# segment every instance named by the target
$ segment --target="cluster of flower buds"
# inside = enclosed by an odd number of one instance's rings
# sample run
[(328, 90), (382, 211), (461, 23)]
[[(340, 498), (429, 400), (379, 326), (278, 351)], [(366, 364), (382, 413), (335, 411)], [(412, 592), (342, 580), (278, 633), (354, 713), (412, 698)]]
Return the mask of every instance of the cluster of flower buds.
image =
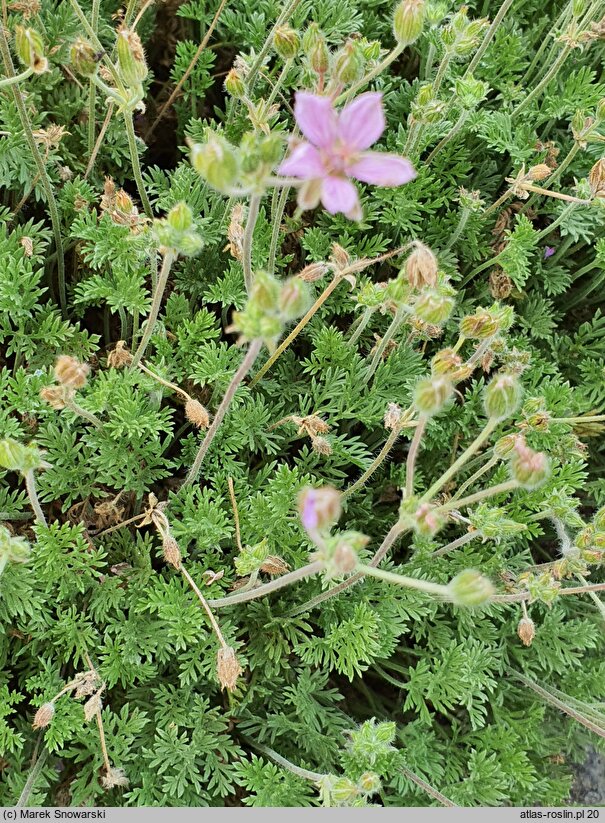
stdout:
[(234, 146), (221, 135), (209, 129), (206, 134), (205, 142), (192, 144), (190, 157), (193, 168), (211, 186), (223, 194), (243, 196), (252, 193), (261, 194), (267, 187), (270, 176), (282, 155), (284, 142), (281, 135), (274, 133), (265, 134), (261, 131), (248, 132), (243, 137), (239, 147)]
[(129, 227), (134, 235), (142, 231), (143, 225), (146, 221), (145, 215), (141, 216), (130, 195), (123, 188), (117, 189), (113, 180), (109, 176), (105, 180), (103, 194), (100, 201), (101, 214), (107, 214), (111, 221), (115, 224)]
[(528, 592), (530, 596), (529, 602), (539, 601), (550, 607), (558, 596), (562, 584), (557, 580), (548, 572), (546, 571), (539, 574), (535, 574), (531, 572), (524, 573), (517, 578), (517, 585), (520, 589)]
[(59, 410), (64, 409), (74, 397), (77, 391), (81, 389), (86, 385), (90, 369), (88, 365), (69, 355), (62, 355), (57, 358), (54, 368), (55, 384), (43, 388), (40, 392), (40, 397), (54, 409)]
[(468, 19), (468, 6), (462, 6), (451, 17), (448, 23), (440, 31), (441, 40), (446, 54), (452, 59), (463, 59), (474, 51), (485, 29), (490, 24), (486, 18), (474, 19)]
[(285, 325), (303, 314), (310, 304), (310, 298), (307, 285), (299, 278), (293, 277), (281, 282), (264, 271), (257, 271), (249, 298), (243, 311), (234, 312), (232, 324), (226, 331), (239, 333), (241, 343), (261, 338), (269, 350), (273, 351)]
[(15, 28), (15, 51), (20, 61), (34, 74), (41, 74), (46, 72), (49, 68), (48, 58), (45, 55), (44, 44), (41, 35), (33, 29), (17, 25)]
[(155, 235), (157, 246), (162, 254), (168, 253), (177, 254), (184, 256), (194, 256), (199, 253), (203, 245), (202, 238), (196, 229), (192, 212), (189, 206), (183, 202), (178, 202), (169, 212), (165, 218), (154, 220), (153, 231)]
[(509, 464), (512, 478), (523, 488), (534, 489), (540, 486), (548, 479), (550, 472), (550, 461), (545, 453), (535, 451), (529, 447), (522, 436), (518, 436), (515, 440), (509, 458)]
[(434, 87), (432, 83), (424, 83), (419, 88), (415, 98), (411, 103), (409, 120), (409, 124), (418, 123), (428, 125), (436, 123), (441, 120), (447, 104), (437, 98)]
[(463, 317), (460, 323), (460, 332), (466, 338), (474, 340), (488, 340), (494, 338), (499, 334), (509, 330), (514, 320), (514, 312), (512, 307), (497, 303), (488, 308), (479, 308), (474, 314)]
[(381, 787), (381, 782), (378, 774), (371, 772), (364, 772), (356, 782), (345, 776), (338, 776), (330, 774), (324, 775), (319, 782), (319, 794), (323, 806), (328, 808), (347, 807), (362, 807), (366, 805), (368, 798), (377, 793)]
[[(380, 43), (362, 38), (350, 38), (335, 53), (330, 50), (325, 35), (316, 23), (311, 22), (305, 31), (301, 43), (307, 69), (315, 80), (318, 90), (327, 87), (337, 93), (344, 88), (353, 84), (362, 78), (370, 61), (376, 60), (380, 53)], [(276, 51), (278, 51), (277, 33), (274, 42)], [(282, 46), (283, 54), (288, 53)], [(290, 33), (290, 40), (294, 39)]]
[(508, 517), (506, 509), (498, 507), (494, 507), (482, 502), (468, 516), (473, 530), (480, 534), (483, 542), (491, 540), (498, 544), (503, 540), (527, 530), (527, 526)]
[(420, 503), (416, 496), (404, 496), (401, 501), (399, 512), (399, 523), (402, 528), (414, 530), (418, 534), (423, 537), (432, 537), (444, 526), (446, 519), (437, 506), (431, 503)]
[(574, 544), (579, 551), (580, 556), (585, 563), (592, 564), (602, 564), (605, 560), (605, 507), (598, 510), (591, 523), (583, 528), (579, 532), (575, 537)]
[(543, 397), (535, 397), (527, 400), (524, 404), (521, 410), (521, 415), (522, 419), (518, 426), (521, 431), (549, 432), (551, 416), (546, 408), (545, 401)]
[(600, 133), (599, 129), (605, 121), (605, 97), (597, 104), (594, 116), (586, 117), (583, 111), (578, 110), (572, 119), (571, 126), (573, 136), (580, 148), (585, 149), (589, 143), (601, 143), (605, 142), (605, 137)]
[(469, 111), (474, 110), (487, 95), (489, 90), (489, 86), (486, 82), (478, 80), (471, 74), (457, 79), (454, 85), (455, 94), (458, 102), (463, 109)]
[(42, 456), (42, 452), (33, 444), (24, 445), (11, 438), (6, 438), (0, 441), (0, 467), (10, 471), (19, 472), (24, 475), (36, 470), (50, 468), (50, 464), (45, 461)]
[(288, 564), (279, 556), (271, 554), (267, 538), (263, 538), (260, 543), (250, 546), (246, 545), (240, 553), (235, 559), (235, 568), (238, 576), (243, 577), (253, 575), (257, 575), (260, 571), (274, 576), (281, 575), (287, 572), (289, 568)]
[(318, 550), (312, 556), (312, 560), (321, 560), (324, 565), (324, 575), (327, 580), (343, 577), (355, 571), (358, 563), (358, 553), (369, 543), (369, 538), (364, 534), (354, 531), (346, 531), (336, 535), (323, 537), (320, 542)]

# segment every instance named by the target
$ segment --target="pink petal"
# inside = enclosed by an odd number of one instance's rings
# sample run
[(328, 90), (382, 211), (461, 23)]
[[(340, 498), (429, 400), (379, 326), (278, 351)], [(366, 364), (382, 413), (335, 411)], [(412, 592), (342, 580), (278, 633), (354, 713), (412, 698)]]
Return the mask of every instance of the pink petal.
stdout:
[(416, 177), (416, 173), (410, 161), (403, 157), (394, 154), (375, 152), (368, 152), (361, 155), (358, 161), (345, 167), (347, 174), (363, 182), (381, 186), (399, 186), (409, 182)]
[(306, 92), (297, 92), (295, 96), (295, 106), (294, 111), (297, 124), (305, 137), (314, 145), (321, 148), (327, 148), (333, 144), (337, 135), (337, 116), (330, 98)]
[(359, 150), (365, 150), (379, 139), (386, 127), (386, 123), (382, 105), (382, 93), (369, 92), (361, 95), (343, 108), (338, 119), (338, 135), (348, 147)]
[(323, 180), (322, 185), (321, 201), (326, 210), (331, 214), (353, 212), (358, 202), (358, 195), (355, 186), (348, 180), (342, 177), (328, 176)]
[(309, 179), (325, 176), (325, 169), (318, 151), (314, 146), (306, 142), (302, 142), (295, 146), (287, 158), (281, 164), (278, 169), (278, 173), (282, 175), (297, 177), (303, 179)]

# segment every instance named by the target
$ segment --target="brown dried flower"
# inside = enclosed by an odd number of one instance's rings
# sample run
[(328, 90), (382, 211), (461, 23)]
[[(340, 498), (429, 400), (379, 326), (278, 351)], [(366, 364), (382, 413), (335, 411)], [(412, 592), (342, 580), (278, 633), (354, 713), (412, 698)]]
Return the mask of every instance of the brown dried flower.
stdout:
[(399, 424), (401, 421), (403, 412), (399, 405), (392, 402), (388, 404), (384, 419), (384, 425), (386, 429), (391, 430), (398, 428)]
[(605, 157), (602, 158), (594, 164), (589, 174), (589, 183), (591, 188), (592, 196), (595, 198), (605, 198)]
[(281, 557), (274, 555), (270, 555), (265, 558), (264, 563), (260, 566), (260, 570), (270, 575), (279, 576), (288, 572), (290, 567)]
[(65, 387), (53, 385), (45, 387), (40, 390), (40, 397), (54, 409), (57, 410), (61, 410), (65, 408)]
[(321, 436), (311, 436), (312, 450), (316, 453), (325, 456), (331, 455), (333, 450), (331, 445), (327, 439)]
[(189, 421), (199, 428), (208, 428), (210, 421), (210, 417), (208, 412), (204, 406), (197, 400), (190, 398), (186, 401), (185, 410), (185, 415)]
[(239, 677), (243, 671), (237, 659), (234, 648), (228, 646), (224, 646), (219, 649), (217, 656), (217, 674), (222, 689), (226, 688), (230, 691), (234, 691)]
[(105, 789), (109, 790), (116, 787), (126, 787), (130, 784), (125, 774), (125, 770), (121, 768), (115, 768), (111, 767), (101, 779), (101, 783)]
[(238, 203), (234, 207), (231, 213), (227, 234), (229, 242), (224, 250), (228, 250), (233, 258), (241, 262), (243, 259), (243, 247), (244, 233), (245, 211), (244, 207), (242, 203)]
[(323, 262), (310, 263), (298, 273), (297, 277), (306, 282), (315, 282), (323, 278), (330, 269), (329, 265)]
[(67, 387), (77, 389), (82, 388), (86, 383), (90, 368), (87, 364), (82, 363), (75, 358), (67, 355), (62, 355), (57, 358), (54, 369), (55, 376), (58, 382)]
[(163, 539), (162, 546), (164, 560), (176, 569), (180, 569), (182, 557), (178, 543), (174, 537), (170, 535), (166, 535)]
[(102, 709), (102, 697), (101, 699), (102, 689), (92, 695), (83, 706), (85, 721), (88, 722), (93, 719)]
[(55, 712), (54, 702), (49, 702), (42, 705), (37, 711), (32, 724), (32, 728), (35, 730), (47, 727), (53, 719)]
[(535, 625), (533, 619), (524, 617), (519, 622), (517, 628), (517, 633), (524, 646), (530, 646), (535, 636)]
[(107, 359), (108, 367), (119, 368), (130, 365), (132, 362), (133, 357), (126, 347), (126, 342), (122, 340), (118, 341), (114, 350), (110, 352)]
[(416, 241), (413, 250), (407, 259), (405, 266), (407, 279), (411, 287), (415, 289), (421, 289), (426, 286), (433, 287), (437, 284), (438, 268), (437, 259), (431, 249), (419, 241)]
[(32, 238), (27, 236), (23, 236), (20, 241), (21, 246), (23, 247), (25, 256), (31, 258), (33, 254), (33, 243)]

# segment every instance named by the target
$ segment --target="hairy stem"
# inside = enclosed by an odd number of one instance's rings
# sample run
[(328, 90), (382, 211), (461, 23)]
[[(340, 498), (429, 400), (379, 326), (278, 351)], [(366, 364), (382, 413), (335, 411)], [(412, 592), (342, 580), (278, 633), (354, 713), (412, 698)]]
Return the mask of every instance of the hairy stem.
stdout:
[(420, 447), (421, 440), (427, 424), (427, 417), (422, 415), (419, 419), (417, 427), (408, 452), (406, 464), (406, 480), (405, 497), (409, 498), (413, 495), (415, 467), (417, 455)]
[(153, 215), (151, 207), (145, 188), (140, 163), (133, 120), (133, 116), (131, 111), (124, 111), (124, 119), (130, 154), (133, 173), (136, 183), (140, 199), (146, 216), (151, 219)]
[(402, 324), (408, 309), (404, 306), (399, 306), (390, 324), (376, 349), (365, 375), (364, 380), (367, 384), (373, 375), (382, 361), (383, 356), (389, 343), (394, 337)]
[(283, 187), (279, 193), (279, 197), (277, 201), (276, 208), (272, 216), (272, 231), (268, 263), (267, 269), (269, 274), (273, 274), (275, 270), (276, 257), (281, 227), (281, 223), (289, 195), (290, 187)]
[(444, 597), (448, 596), (448, 588), (444, 585), (422, 580), (376, 568), (370, 565), (358, 564), (357, 569), (363, 575), (369, 576), (397, 585), (411, 588), (431, 594), (439, 595)]
[(172, 265), (176, 258), (176, 253), (172, 250), (167, 250), (164, 255), (158, 281), (155, 288), (150, 313), (147, 319), (144, 332), (136, 352), (133, 357), (132, 365), (137, 366), (145, 353), (152, 336), (154, 327), (158, 317), (164, 293)]
[(315, 561), (249, 591), (236, 593), (216, 600), (207, 600), (209, 607), (218, 609), (254, 600), (272, 593), (299, 581), (315, 575), (322, 571), (325, 564), (321, 561)]
[(401, 433), (402, 427), (396, 426), (391, 431), (384, 445), (369, 467), (361, 476), (361, 477), (345, 490), (342, 495), (342, 500), (346, 499), (359, 489), (362, 488), (369, 479), (385, 460), (399, 437)]
[(36, 522), (46, 527), (48, 525), (37, 494), (34, 472), (33, 470), (29, 470), (24, 475), (26, 489), (30, 503), (34, 512)]
[(245, 286), (248, 294), (250, 294), (253, 284), (252, 255), (253, 237), (256, 224), (259, 214), (260, 203), (261, 199), (261, 195), (252, 195), (250, 199), (248, 213), (243, 241), (243, 266)]
[(466, 70), (463, 78), (466, 79), (475, 71), (493, 38), (504, 17), (513, 3), (513, 0), (504, 0), (499, 10), (487, 31), (482, 42)]
[(465, 490), (475, 483), (482, 476), (498, 464), (499, 460), (498, 456), (493, 456), (470, 477), (463, 483), (453, 496), (453, 500), (460, 498)]
[(449, 552), (466, 544), (477, 537), (481, 536), (479, 531), (475, 531), (473, 532), (468, 532), (460, 537), (437, 550), (431, 553), (431, 557), (435, 557), (442, 556)]
[(240, 384), (251, 368), (261, 350), (263, 343), (259, 338), (251, 342), (243, 361), (234, 376), (225, 394), (195, 458), (194, 462), (185, 480), (184, 485), (192, 484), (197, 478), (204, 459), (213, 440)]
[(545, 88), (556, 75), (566, 60), (572, 49), (571, 45), (565, 45), (547, 73), (539, 83), (534, 88), (522, 101), (512, 113), (513, 120), (534, 100), (540, 95)]
[(322, 780), (326, 775), (317, 773), (295, 765), (290, 761), (270, 748), (247, 737), (242, 738), (252, 747), (295, 775), (303, 779), (317, 783)]
[(75, 414), (82, 417), (93, 425), (98, 428), (102, 428), (103, 425), (101, 420), (97, 416), (81, 407), (73, 398), (65, 398), (64, 401), (66, 408), (70, 409)]
[(379, 75), (395, 61), (404, 50), (405, 46), (398, 44), (386, 57), (361, 79), (338, 97), (335, 102), (338, 106), (352, 97), (376, 77)]
[(508, 492), (519, 488), (518, 482), (514, 480), (510, 480), (492, 487), (489, 487), (465, 498), (450, 501), (439, 507), (439, 512), (445, 512), (472, 505), (484, 499)]

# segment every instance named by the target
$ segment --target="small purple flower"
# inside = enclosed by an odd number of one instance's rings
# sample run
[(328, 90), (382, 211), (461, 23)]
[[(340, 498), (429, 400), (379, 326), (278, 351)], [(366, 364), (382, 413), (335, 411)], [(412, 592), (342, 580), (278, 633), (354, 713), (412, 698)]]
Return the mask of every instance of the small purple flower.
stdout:
[(544, 259), (548, 259), (550, 257), (555, 254), (555, 247), (547, 246), (546, 246), (544, 250)]
[(299, 496), (298, 503), (299, 512), (302, 524), (306, 531), (311, 534), (334, 524), (338, 519), (341, 513), (340, 494), (336, 489), (330, 486), (326, 486), (318, 489), (308, 487), (302, 490)]
[(306, 140), (294, 143), (290, 154), (279, 167), (279, 174), (295, 177), (305, 181), (299, 190), (298, 204), (303, 209), (315, 208), (321, 202), (330, 214), (343, 213), (351, 219), (361, 219), (361, 210), (357, 190), (349, 178), (384, 187), (399, 186), (414, 180), (416, 173), (410, 161), (398, 155), (366, 150), (380, 138), (386, 126), (381, 93), (371, 92), (360, 95), (337, 113), (331, 98), (307, 92), (297, 92), (295, 96), (295, 119)]

